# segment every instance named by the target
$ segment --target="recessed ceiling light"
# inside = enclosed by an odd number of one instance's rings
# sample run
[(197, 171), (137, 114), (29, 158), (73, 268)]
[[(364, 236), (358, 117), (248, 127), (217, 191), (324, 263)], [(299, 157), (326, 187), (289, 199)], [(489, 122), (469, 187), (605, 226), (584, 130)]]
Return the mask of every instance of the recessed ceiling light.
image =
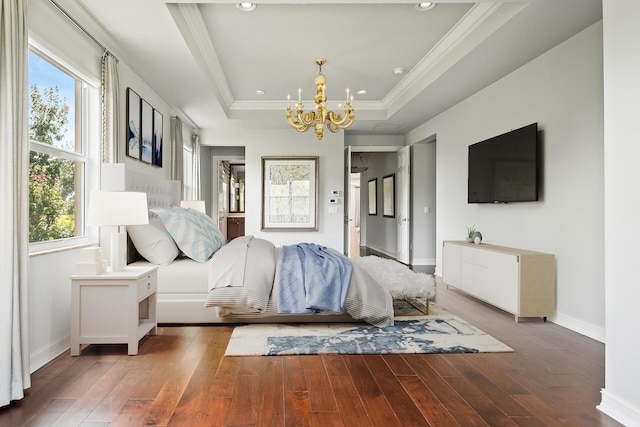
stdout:
[(402, 75), (404, 73), (405, 69), (402, 67), (397, 67), (393, 69), (393, 73), (396, 75)]
[(265, 90), (260, 89), (256, 90), (256, 94), (261, 95), (263, 95), (267, 92), (263, 91)]
[(420, 2), (415, 5), (415, 9), (418, 11), (424, 11), (429, 10), (435, 7), (437, 5), (433, 2)]
[(244, 11), (251, 11), (255, 10), (256, 6), (256, 4), (255, 3), (247, 2), (240, 2), (239, 4), (238, 2), (236, 6), (239, 10)]
[(363, 95), (367, 93), (367, 91), (363, 89), (359, 89), (361, 90), (356, 91), (356, 94), (361, 95)]

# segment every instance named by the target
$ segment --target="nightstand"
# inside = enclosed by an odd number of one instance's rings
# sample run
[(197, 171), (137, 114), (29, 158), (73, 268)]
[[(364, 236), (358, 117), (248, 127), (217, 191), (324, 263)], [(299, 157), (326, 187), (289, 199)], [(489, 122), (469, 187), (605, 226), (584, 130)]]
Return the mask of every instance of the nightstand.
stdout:
[(124, 343), (128, 344), (128, 355), (137, 355), (139, 340), (147, 334), (155, 335), (157, 331), (156, 314), (157, 266), (129, 266), (120, 272), (110, 272), (98, 275), (72, 275), (71, 352), (72, 357), (80, 355), (82, 344), (105, 344)]

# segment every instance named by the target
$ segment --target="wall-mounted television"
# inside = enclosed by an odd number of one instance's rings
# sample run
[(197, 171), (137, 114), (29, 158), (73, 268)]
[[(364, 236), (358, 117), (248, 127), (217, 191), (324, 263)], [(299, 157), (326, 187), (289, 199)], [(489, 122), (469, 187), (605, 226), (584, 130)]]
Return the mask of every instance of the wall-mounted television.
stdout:
[(468, 151), (468, 203), (503, 203), (537, 201), (539, 184), (540, 156), (538, 140), (537, 122), (477, 143), (470, 145)]

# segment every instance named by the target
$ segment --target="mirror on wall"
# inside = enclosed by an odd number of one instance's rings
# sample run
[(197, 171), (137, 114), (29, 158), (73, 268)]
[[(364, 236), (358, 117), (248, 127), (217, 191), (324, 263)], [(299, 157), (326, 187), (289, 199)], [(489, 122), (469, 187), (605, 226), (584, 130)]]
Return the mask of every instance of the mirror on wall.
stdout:
[(236, 213), (241, 213), (245, 211), (245, 164), (230, 164), (229, 197), (229, 212)]

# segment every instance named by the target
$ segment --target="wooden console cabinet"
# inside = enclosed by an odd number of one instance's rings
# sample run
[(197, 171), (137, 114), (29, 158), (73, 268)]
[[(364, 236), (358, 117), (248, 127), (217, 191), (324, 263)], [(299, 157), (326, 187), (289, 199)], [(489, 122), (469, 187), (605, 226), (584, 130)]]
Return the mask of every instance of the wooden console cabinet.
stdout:
[(554, 314), (555, 306), (555, 256), (550, 254), (487, 244), (477, 244), (460, 241), (443, 241), (443, 282), (448, 286), (454, 287), (468, 294), (515, 315), (516, 322), (522, 317), (541, 317), (545, 320)]
[(229, 216), (227, 219), (227, 243), (237, 237), (245, 235), (245, 217), (233, 217)]

